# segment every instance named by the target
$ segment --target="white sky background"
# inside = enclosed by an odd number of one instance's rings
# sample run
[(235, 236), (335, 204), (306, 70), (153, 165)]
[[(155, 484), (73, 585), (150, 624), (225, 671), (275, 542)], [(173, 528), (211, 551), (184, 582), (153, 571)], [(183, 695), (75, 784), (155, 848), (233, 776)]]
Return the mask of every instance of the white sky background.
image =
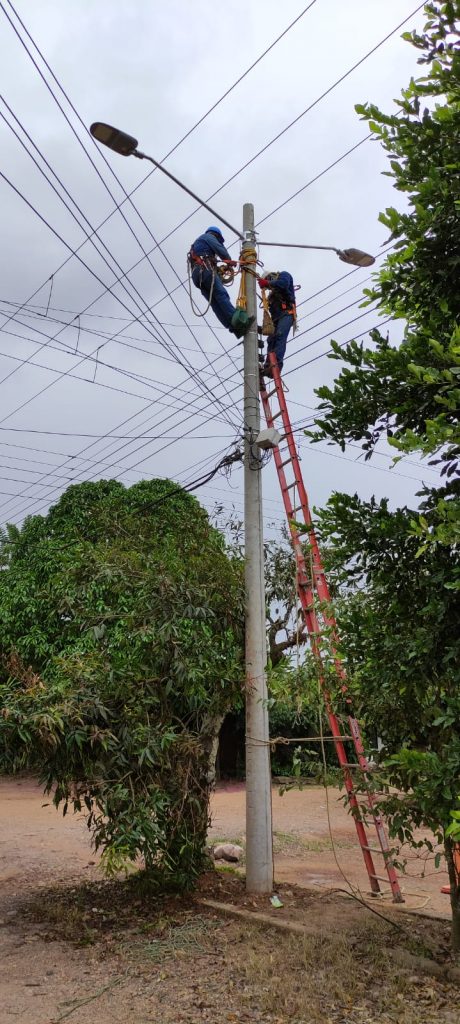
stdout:
[[(2, 95), (94, 228), (109, 218), (96, 237), (108, 246), (110, 270), (88, 240), (78, 251), (88, 270), (73, 256), (59, 272), (70, 251), (1, 178), (2, 227), (0, 309), (0, 520), (20, 522), (26, 514), (46, 511), (71, 481), (116, 477), (128, 484), (145, 477), (166, 476), (184, 482), (211, 468), (242, 430), (242, 349), (210, 314), (202, 321), (192, 313), (186, 288), (177, 286), (186, 276), (186, 254), (194, 238), (217, 219), (202, 211), (174, 230), (196, 208), (192, 200), (157, 171), (141, 184), (151, 165), (100, 150), (87, 135), (33, 48), (34, 55), (104, 180), (97, 174), (0, 8)], [(160, 160), (302, 10), (306, 3), (232, 0), (224, 6), (209, 0), (115, 3), (111, 0), (17, 0), (15, 8), (86, 125), (102, 119), (137, 136), (140, 148)], [(416, 0), (319, 0), (165, 163), (168, 169), (206, 199), (415, 8)], [(424, 24), (421, 11), (343, 82), (209, 202), (229, 221), (240, 227), (243, 202), (253, 202), (258, 222), (366, 135), (367, 127), (354, 112), (354, 103), (371, 100), (387, 111), (417, 68), (415, 50), (400, 38), (402, 32)], [(260, 226), (261, 239), (360, 247), (377, 255), (389, 234), (377, 221), (380, 209), (403, 202), (383, 173), (388, 163), (378, 143), (366, 142)], [(370, 273), (361, 269), (313, 299), (312, 295), (349, 270), (334, 254), (262, 249), (266, 269), (289, 269), (300, 286), (299, 334), (288, 346), (285, 370), (292, 421), (306, 422), (315, 403), (314, 388), (333, 379), (341, 365), (323, 357), (295, 372), (306, 360), (327, 351), (332, 336), (341, 342), (373, 326), (379, 318), (371, 311), (350, 326), (342, 326), (359, 314), (360, 286)], [(309, 447), (300, 432), (303, 473), (312, 504), (322, 505), (334, 489), (389, 497), (392, 504), (412, 503), (422, 480), (435, 479), (428, 469), (406, 461), (389, 473), (390, 460), (382, 455), (364, 465), (356, 448)], [(73, 250), (86, 238), (7, 126), (0, 120), (2, 171)], [(234, 470), (230, 483), (220, 476), (196, 494), (210, 510), (216, 502), (242, 510), (242, 470)], [(265, 521), (282, 520), (282, 506), (273, 464), (264, 470)], [(144, 223), (128, 201), (121, 207), (137, 239), (114, 208), (124, 195), (103, 157), (130, 193)], [(203, 387), (173, 360), (165, 345), (199, 372)], [(114, 259), (129, 273), (129, 285), (115, 284)], [(153, 306), (152, 327), (129, 322)], [(32, 301), (39, 309), (16, 309), (41, 287)], [(62, 325), (81, 313), (80, 330)], [(48, 317), (44, 317), (50, 292), (49, 277), (55, 274)], [(6, 0), (2, 5), (25, 37)], [(202, 310), (206, 303), (194, 288), (194, 299)], [(401, 337), (401, 325), (390, 330), (393, 341)], [(115, 292), (105, 292), (90, 270)], [(224, 228), (227, 246), (235, 237)], [(2, 102), (0, 110), (13, 121)]]

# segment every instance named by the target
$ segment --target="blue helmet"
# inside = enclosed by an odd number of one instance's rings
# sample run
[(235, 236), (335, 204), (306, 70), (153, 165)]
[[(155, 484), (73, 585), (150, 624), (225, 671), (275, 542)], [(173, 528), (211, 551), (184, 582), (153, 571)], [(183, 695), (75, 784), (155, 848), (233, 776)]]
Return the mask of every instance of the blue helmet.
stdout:
[(206, 233), (212, 233), (216, 235), (221, 241), (222, 243), (224, 242), (224, 238), (221, 231), (219, 227), (215, 226), (211, 226), (206, 229)]

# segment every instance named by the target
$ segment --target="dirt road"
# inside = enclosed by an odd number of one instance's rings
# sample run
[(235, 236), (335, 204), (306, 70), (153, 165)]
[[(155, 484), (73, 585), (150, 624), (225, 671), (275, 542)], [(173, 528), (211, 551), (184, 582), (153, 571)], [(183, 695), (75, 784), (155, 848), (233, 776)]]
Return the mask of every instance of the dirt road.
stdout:
[[(56, 1024), (69, 1018), (71, 1024), (116, 1024), (172, 1024), (207, 1021), (218, 1024), (228, 1021), (294, 1022), (337, 1020), (361, 1024), (389, 1024), (396, 1019), (412, 1024), (422, 1019), (453, 1024), (450, 988), (409, 977), (411, 999), (400, 1005), (400, 981), (384, 960), (369, 962), (365, 972), (356, 969), (350, 945), (350, 913), (359, 912), (365, 917), (356, 924), (360, 935), (373, 916), (355, 904), (328, 910), (322, 887), (345, 887), (331, 847), (325, 792), (319, 786), (281, 796), (273, 789), (276, 881), (317, 889), (317, 895), (307, 895), (306, 919), (311, 922), (316, 913), (318, 936), (311, 947), (302, 946), (305, 961), (302, 985), (298, 984), (299, 945), (288, 941), (282, 943), (218, 917), (201, 920), (196, 905), (187, 910), (187, 902), (167, 904), (155, 896), (151, 905), (114, 894), (114, 902), (99, 881), (100, 876), (83, 819), (58, 813), (31, 779), (0, 780), (0, 1024)], [(343, 808), (336, 791), (329, 791), (329, 816), (336, 854), (345, 876), (365, 893), (368, 889), (352, 821)], [(213, 797), (211, 839), (244, 840), (244, 787), (239, 784), (220, 787)], [(448, 916), (447, 898), (438, 892), (446, 876), (438, 872), (423, 879), (405, 879), (403, 887), (413, 893), (406, 904)], [(389, 1017), (379, 997), (369, 1010), (369, 977), (376, 985), (384, 962)], [(328, 935), (328, 963), (336, 956), (334, 971), (338, 995), (334, 996), (322, 966), (324, 934)], [(302, 895), (282, 889), (285, 908), (302, 905)], [(239, 880), (221, 875), (222, 899), (234, 898), (231, 887)], [(340, 1007), (359, 997), (363, 1007), (351, 1016), (343, 1016)], [(424, 921), (416, 927), (437, 928), (441, 945), (449, 932), (440, 922)], [(313, 986), (308, 996), (308, 1014), (305, 1018), (306, 978), (311, 975)], [(169, 951), (170, 934), (178, 935), (179, 948)], [(157, 958), (158, 934), (164, 936), (160, 964)], [(336, 936), (337, 928), (346, 929), (346, 941)], [(406, 918), (412, 930), (420, 919)], [(443, 1013), (433, 1010), (442, 998)], [(363, 948), (376, 949), (374, 938)], [(260, 964), (268, 973), (264, 982)], [(83, 890), (82, 882), (95, 883)]]
[[(0, 781), (0, 884), (8, 882), (13, 892), (15, 885), (56, 883), (70, 878), (91, 879), (99, 877), (96, 859), (90, 847), (88, 832), (83, 819), (70, 814), (64, 819), (32, 780), (4, 780)], [(347, 879), (364, 893), (368, 892), (368, 884), (352, 818), (343, 807), (338, 790), (328, 790), (329, 816), (325, 790), (318, 786), (309, 786), (302, 791), (294, 790), (280, 796), (277, 786), (272, 789), (276, 880), (306, 886), (343, 887), (345, 883), (335, 858)], [(212, 799), (211, 843), (222, 839), (244, 842), (245, 822), (245, 800), (244, 783), (219, 785)], [(446, 871), (434, 871), (432, 863), (428, 864), (426, 877), (421, 879), (422, 863), (411, 855), (406, 874), (400, 880), (409, 907), (426, 909), (449, 916), (448, 898), (439, 890), (447, 881)], [(380, 858), (376, 858), (379, 874), (381, 869)], [(334, 845), (332, 849), (329, 821)]]

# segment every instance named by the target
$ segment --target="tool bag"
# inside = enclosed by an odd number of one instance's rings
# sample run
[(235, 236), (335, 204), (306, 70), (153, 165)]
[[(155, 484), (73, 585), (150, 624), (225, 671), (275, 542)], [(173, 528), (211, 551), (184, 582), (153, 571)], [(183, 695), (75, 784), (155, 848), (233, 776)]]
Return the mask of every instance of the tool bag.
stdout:
[(265, 289), (261, 289), (261, 293), (263, 310), (262, 335), (267, 337), (272, 336), (275, 332), (274, 326), (269, 310), (268, 306), (268, 302)]

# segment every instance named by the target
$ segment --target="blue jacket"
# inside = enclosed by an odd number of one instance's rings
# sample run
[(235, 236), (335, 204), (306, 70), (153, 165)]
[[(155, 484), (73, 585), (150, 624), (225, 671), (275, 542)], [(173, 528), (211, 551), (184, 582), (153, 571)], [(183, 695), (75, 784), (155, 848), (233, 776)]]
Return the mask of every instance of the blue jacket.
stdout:
[(223, 244), (221, 244), (213, 233), (206, 232), (198, 237), (193, 243), (192, 250), (197, 256), (204, 258), (212, 258), (219, 257), (223, 260), (230, 260), (231, 256)]
[[(284, 313), (289, 311), (295, 305), (296, 301), (293, 278), (287, 271), (282, 271), (275, 281), (270, 284), (270, 292), (268, 300), (269, 308), (271, 314), (274, 319), (279, 319)], [(283, 309), (283, 305), (288, 307), (288, 309)]]

